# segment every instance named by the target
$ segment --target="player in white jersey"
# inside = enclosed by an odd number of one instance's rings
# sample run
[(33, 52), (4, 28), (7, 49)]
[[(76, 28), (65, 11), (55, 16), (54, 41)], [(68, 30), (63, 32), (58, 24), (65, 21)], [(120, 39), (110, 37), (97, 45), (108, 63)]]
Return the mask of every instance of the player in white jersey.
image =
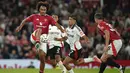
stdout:
[[(70, 65), (69, 67), (69, 64), (72, 60), (75, 65), (80, 64), (79, 62), (78, 64), (79, 59), (82, 58), (83, 54), (82, 56), (81, 50), (82, 52), (82, 47), (80, 42), (80, 38), (85, 38), (83, 39), (87, 42), (89, 42), (88, 38), (84, 33), (79, 26), (76, 25), (76, 17), (74, 16), (70, 16), (69, 19), (69, 26), (70, 27), (66, 28), (67, 36), (68, 37), (67, 41), (70, 46), (71, 51), (70, 52), (68, 56), (67, 56), (63, 62), (64, 66), (65, 66), (69, 73), (74, 73), (74, 72), (71, 67)], [(93, 60), (93, 58), (89, 58), (88, 57), (87, 62), (92, 62)]]
[[(62, 73), (66, 73), (66, 69), (63, 64), (61, 60), (62, 55), (61, 51), (63, 47), (63, 41), (61, 41), (66, 39), (66, 38), (64, 34), (55, 26), (49, 26), (48, 42), (48, 47), (47, 56), (51, 57), (50, 58), (51, 64), (54, 66), (58, 65), (61, 69), (62, 71)], [(57, 23), (58, 20), (58, 16), (56, 15), (52, 15), (52, 16), (55, 20)]]

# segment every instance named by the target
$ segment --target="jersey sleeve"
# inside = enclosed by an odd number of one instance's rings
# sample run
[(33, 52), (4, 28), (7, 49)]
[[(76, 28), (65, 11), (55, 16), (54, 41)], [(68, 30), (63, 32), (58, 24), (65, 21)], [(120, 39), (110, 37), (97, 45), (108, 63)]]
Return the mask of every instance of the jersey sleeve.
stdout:
[(49, 24), (54, 25), (56, 24), (55, 20), (50, 16), (49, 17)]
[(34, 17), (34, 14), (31, 15), (26, 18), (26, 19), (28, 22), (32, 22)]
[(77, 31), (76, 31), (79, 36), (82, 37), (85, 35), (81, 28), (80, 27), (76, 27), (77, 29)]

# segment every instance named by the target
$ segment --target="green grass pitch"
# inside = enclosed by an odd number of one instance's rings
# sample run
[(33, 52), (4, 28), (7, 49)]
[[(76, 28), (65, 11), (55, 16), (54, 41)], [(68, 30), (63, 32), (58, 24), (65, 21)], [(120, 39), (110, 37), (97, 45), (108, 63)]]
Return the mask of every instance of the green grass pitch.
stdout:
[[(39, 73), (39, 70), (37, 69), (0, 69), (0, 73)], [(98, 73), (99, 69), (74, 69), (74, 72), (77, 73)], [(45, 73), (61, 73), (60, 69), (45, 69)], [(104, 73), (121, 73), (116, 69), (106, 69)], [(130, 73), (130, 69), (126, 69), (125, 72), (126, 73)]]

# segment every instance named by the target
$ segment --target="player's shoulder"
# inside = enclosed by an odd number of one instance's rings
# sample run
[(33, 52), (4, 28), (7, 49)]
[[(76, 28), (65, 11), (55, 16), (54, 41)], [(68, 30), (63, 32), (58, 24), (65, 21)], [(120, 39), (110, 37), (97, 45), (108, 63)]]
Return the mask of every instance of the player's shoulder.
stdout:
[(75, 23), (74, 29), (79, 31), (83, 30), (76, 24)]
[(103, 21), (98, 25), (102, 26), (106, 26), (107, 22)]

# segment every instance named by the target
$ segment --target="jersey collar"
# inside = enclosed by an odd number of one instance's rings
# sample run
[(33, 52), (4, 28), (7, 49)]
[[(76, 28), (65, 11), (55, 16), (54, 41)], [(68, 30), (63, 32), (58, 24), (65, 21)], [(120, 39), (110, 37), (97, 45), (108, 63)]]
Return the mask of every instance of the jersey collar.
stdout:
[(73, 29), (74, 28), (76, 24), (74, 24), (69, 28)]

